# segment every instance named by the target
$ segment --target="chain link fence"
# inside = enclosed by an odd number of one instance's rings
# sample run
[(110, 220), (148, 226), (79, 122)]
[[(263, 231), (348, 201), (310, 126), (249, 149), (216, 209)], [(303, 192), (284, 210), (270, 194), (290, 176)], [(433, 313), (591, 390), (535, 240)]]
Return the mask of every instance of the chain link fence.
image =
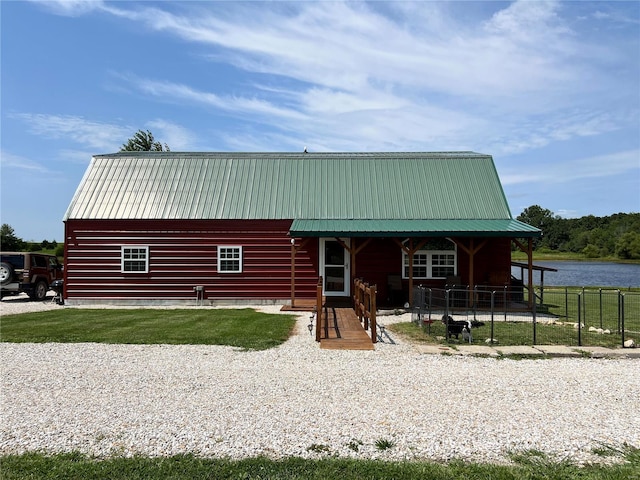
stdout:
[(535, 291), (531, 309), (528, 305), (528, 291), (522, 288), (480, 288), (472, 289), (454, 286), (450, 288), (438, 289), (416, 286), (413, 291), (412, 321), (421, 326), (427, 335), (444, 342), (461, 342), (478, 344), (527, 345), (554, 345), (620, 347), (629, 346), (630, 340), (637, 345), (640, 341), (640, 292), (611, 289), (561, 289), (547, 288)]

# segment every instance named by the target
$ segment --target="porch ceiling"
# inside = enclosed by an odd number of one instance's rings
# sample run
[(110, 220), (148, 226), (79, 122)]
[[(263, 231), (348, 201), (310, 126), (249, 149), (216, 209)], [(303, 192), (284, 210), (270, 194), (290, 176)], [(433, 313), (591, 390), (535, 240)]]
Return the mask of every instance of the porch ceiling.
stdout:
[(333, 237), (337, 236), (354, 237), (501, 237), (528, 238), (541, 236), (541, 230), (514, 219), (366, 219), (295, 219), (292, 224), (289, 233), (291, 237)]

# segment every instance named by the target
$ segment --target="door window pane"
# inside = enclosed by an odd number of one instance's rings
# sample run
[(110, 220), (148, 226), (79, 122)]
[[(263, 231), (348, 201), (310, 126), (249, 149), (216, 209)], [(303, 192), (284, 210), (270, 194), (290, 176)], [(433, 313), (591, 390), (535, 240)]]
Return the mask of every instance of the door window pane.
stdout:
[(325, 267), (326, 280), (325, 278), (326, 291), (335, 292), (341, 292), (345, 290), (345, 286), (344, 279), (345, 271), (344, 267)]
[(330, 265), (344, 265), (345, 251), (342, 245), (336, 241), (326, 241), (325, 244), (325, 264)]

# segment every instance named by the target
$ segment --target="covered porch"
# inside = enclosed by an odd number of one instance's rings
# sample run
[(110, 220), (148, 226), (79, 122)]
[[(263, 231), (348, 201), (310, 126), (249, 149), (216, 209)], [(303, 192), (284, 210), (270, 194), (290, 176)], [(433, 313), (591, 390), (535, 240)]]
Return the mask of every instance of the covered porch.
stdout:
[[(414, 286), (425, 285), (441, 288), (451, 282), (472, 288), (499, 280), (502, 284), (510, 281), (512, 243), (527, 254), (528, 286), (533, 284), (532, 240), (540, 235), (539, 230), (515, 220), (387, 220), (356, 221), (334, 220), (294, 220), (289, 232), (291, 243), (291, 303), (284, 309), (297, 310), (313, 310), (315, 300), (306, 294), (298, 295), (297, 257), (303, 252), (317, 252), (317, 275), (324, 278), (323, 291), (328, 303), (335, 305), (348, 304), (351, 296), (350, 287), (355, 279), (360, 277), (378, 285), (380, 306), (395, 307), (412, 306)], [(534, 303), (533, 288), (527, 288), (529, 309)], [(447, 242), (448, 247), (437, 246)], [(447, 250), (429, 250), (434, 248)]]

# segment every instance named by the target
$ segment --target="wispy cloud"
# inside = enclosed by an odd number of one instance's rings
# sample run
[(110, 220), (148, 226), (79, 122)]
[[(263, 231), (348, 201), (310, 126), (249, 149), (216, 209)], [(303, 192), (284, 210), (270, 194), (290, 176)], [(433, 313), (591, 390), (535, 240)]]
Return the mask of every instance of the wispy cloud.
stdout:
[[(216, 109), (307, 138), (313, 131), (340, 138), (349, 126), (349, 135), (358, 135), (360, 145), (381, 138), (372, 113), (380, 115), (388, 141), (406, 146), (438, 138), (441, 145), (476, 143), (475, 138), (486, 138), (486, 147), (505, 154), (538, 148), (554, 141), (619, 129), (625, 120), (607, 113), (593, 114), (585, 121), (584, 115), (566, 114), (600, 103), (604, 113), (613, 79), (603, 79), (594, 64), (621, 53), (600, 45), (589, 45), (578, 39), (568, 22), (559, 15), (560, 2), (515, 2), (487, 16), (484, 22), (465, 25), (446, 9), (434, 4), (376, 4), (333, 2), (308, 2), (261, 5), (257, 15), (255, 4), (223, 4), (212, 10), (203, 5), (174, 12), (167, 8), (113, 4), (104, 8), (110, 13), (143, 24), (153, 31), (167, 33), (189, 42), (211, 46), (215, 58), (257, 75), (255, 83), (232, 97), (204, 91), (188, 84), (128, 74), (121, 79), (136, 86), (138, 92), (167, 101), (186, 101)], [(294, 81), (288, 89), (271, 90), (266, 75), (285, 77)], [(543, 114), (556, 125), (555, 129), (536, 120)], [(353, 121), (365, 118), (371, 120), (358, 130)], [(528, 129), (520, 128), (525, 122), (534, 126)]]
[(460, 96), (507, 97), (552, 90), (562, 94), (574, 88), (566, 83), (581, 79), (581, 68), (568, 68), (566, 62), (582, 50), (571, 31), (556, 14), (559, 5), (554, 2), (517, 2), (496, 13), (481, 25), (465, 25), (448, 18), (446, 22), (422, 23), (423, 18), (406, 14), (396, 21), (375, 10), (375, 4), (332, 2), (302, 2), (293, 5), (264, 7), (257, 14), (255, 5), (237, 4), (221, 9), (174, 13), (156, 8), (143, 7), (139, 10), (110, 9), (112, 13), (143, 23), (150, 29), (175, 35), (187, 41), (208, 45), (218, 49), (218, 54), (241, 69), (258, 73), (283, 75), (310, 85), (318, 85), (339, 91), (356, 92), (403, 87), (418, 90), (404, 94), (430, 92)]
[(224, 110), (230, 113), (269, 116), (275, 116), (281, 118), (291, 118), (302, 121), (303, 116), (293, 110), (280, 107), (266, 100), (240, 96), (221, 96), (211, 92), (207, 92), (196, 89), (184, 84), (146, 78), (142, 78), (132, 74), (114, 74), (141, 92), (167, 102), (188, 102), (195, 105), (199, 105)]
[(119, 148), (126, 138), (135, 132), (131, 127), (104, 122), (100, 122), (73, 115), (61, 115), (37, 113), (15, 113), (8, 116), (19, 119), (26, 123), (31, 133), (52, 139), (60, 139), (71, 140), (77, 144), (84, 145), (98, 151), (112, 151)]
[(73, 17), (77, 17), (96, 10), (100, 10), (104, 8), (104, 2), (101, 0), (28, 0), (43, 7), (58, 15)]
[[(467, 7), (457, 3), (383, 3), (345, 2), (249, 3), (239, 2), (168, 4), (96, 2), (89, 7), (79, 2), (58, 1), (48, 6), (60, 14), (79, 14), (92, 10), (137, 23), (156, 33), (173, 36), (195, 46), (209, 48), (211, 58), (252, 75), (252, 81), (237, 85), (233, 95), (196, 86), (188, 77), (183, 80), (144, 77), (138, 72), (111, 74), (127, 91), (169, 103), (196, 105), (244, 121), (247, 144), (255, 140), (250, 125), (260, 125), (294, 146), (304, 137), (321, 149), (331, 137), (334, 146), (385, 148), (471, 148), (507, 155), (541, 148), (553, 142), (603, 134), (627, 126), (630, 118), (637, 122), (640, 108), (622, 93), (637, 88), (637, 76), (630, 69), (625, 75), (602, 67), (630, 53), (619, 46), (593, 43), (574, 30), (573, 19), (565, 18), (561, 1), (517, 1), (504, 6), (483, 2), (472, 17), (459, 14)], [(614, 15), (595, 9), (590, 15), (604, 22)], [(611, 110), (611, 103), (629, 103), (625, 112)], [(235, 131), (225, 137), (240, 139), (243, 133)], [(286, 78), (286, 83), (272, 81)]]
[(20, 155), (16, 155), (5, 150), (0, 151), (0, 161), (3, 169), (16, 169), (37, 174), (51, 174), (54, 172), (43, 164)]
[(503, 185), (541, 182), (554, 184), (590, 178), (602, 178), (624, 174), (635, 175), (640, 179), (640, 149), (621, 151), (603, 155), (574, 159), (562, 162), (558, 161), (549, 163), (542, 168), (538, 165), (531, 165), (528, 169), (519, 164), (517, 171), (514, 167), (505, 169), (501, 177)]
[(146, 125), (154, 134), (155, 139), (169, 146), (171, 150), (176, 151), (193, 150), (197, 150), (197, 140), (195, 135), (187, 129), (180, 125), (163, 119), (156, 119), (146, 123)]
[(625, 15), (618, 12), (613, 13), (600, 10), (598, 10), (592, 14), (592, 17), (598, 20), (613, 21), (617, 23), (625, 24), (638, 25), (640, 24), (640, 17), (637, 13), (637, 6), (636, 4), (635, 16)]
[[(72, 161), (86, 161), (92, 154), (118, 151), (121, 147), (138, 129), (130, 126), (89, 120), (82, 117), (69, 115), (57, 115), (37, 113), (12, 113), (9, 117), (19, 119), (26, 123), (32, 133), (46, 138), (70, 140), (86, 149), (65, 149), (59, 152), (60, 156)], [(146, 122), (144, 128), (149, 128), (154, 134), (155, 138), (163, 143), (167, 143), (173, 150), (183, 150), (193, 149), (197, 139), (194, 134), (186, 128), (176, 123), (160, 118)]]

